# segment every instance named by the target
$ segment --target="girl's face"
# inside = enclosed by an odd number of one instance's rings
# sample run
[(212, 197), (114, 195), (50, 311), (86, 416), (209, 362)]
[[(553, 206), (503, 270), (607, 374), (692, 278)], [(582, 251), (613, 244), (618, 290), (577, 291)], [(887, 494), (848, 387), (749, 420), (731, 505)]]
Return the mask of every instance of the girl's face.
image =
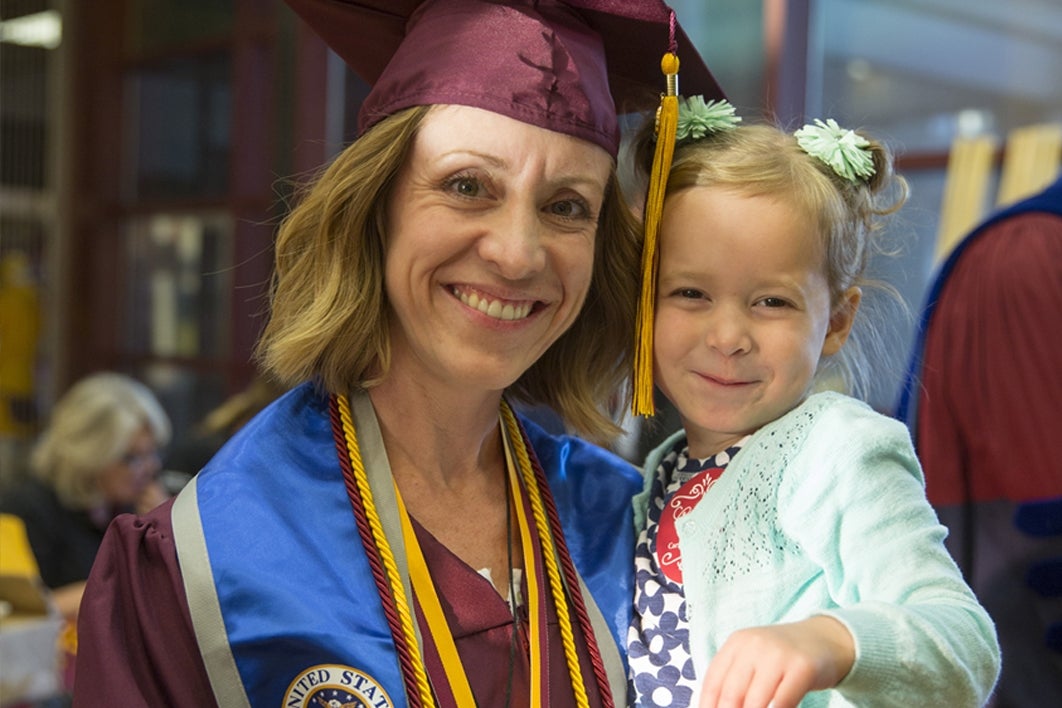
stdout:
[(161, 463), (156, 440), (149, 427), (145, 425), (132, 439), (127, 450), (123, 456), (103, 469), (99, 476), (99, 483), (102, 494), (108, 503), (114, 506), (130, 506), (136, 503), (149, 485), (153, 484), (161, 468)]
[(597, 224), (613, 162), (607, 152), (596, 145), (479, 109), (457, 106), (433, 108), (422, 124), (388, 205), (385, 288), (393, 312), (391, 376), (415, 377), (422, 385), (500, 391), (517, 380), (576, 319), (591, 282)]
[(854, 287), (832, 311), (824, 264), (824, 251), (812, 222), (783, 202), (764, 196), (745, 196), (716, 187), (692, 187), (667, 199), (661, 223), (660, 262), (655, 322), (655, 380), (678, 410), (686, 428), (692, 456), (708, 457), (791, 410), (808, 395), (820, 357), (838, 352), (848, 335), (860, 294)]

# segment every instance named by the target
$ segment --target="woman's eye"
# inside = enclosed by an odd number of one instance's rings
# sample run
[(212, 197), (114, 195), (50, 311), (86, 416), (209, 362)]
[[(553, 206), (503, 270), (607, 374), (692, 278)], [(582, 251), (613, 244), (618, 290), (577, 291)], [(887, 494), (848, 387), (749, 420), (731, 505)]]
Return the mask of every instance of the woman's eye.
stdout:
[(577, 199), (566, 199), (553, 202), (549, 205), (548, 210), (552, 215), (558, 216), (567, 219), (580, 219), (587, 218), (590, 213), (589, 207), (584, 201)]
[(479, 180), (473, 177), (467, 176), (461, 176), (451, 179), (447, 185), (450, 190), (464, 197), (476, 197), (481, 195), (483, 188)]

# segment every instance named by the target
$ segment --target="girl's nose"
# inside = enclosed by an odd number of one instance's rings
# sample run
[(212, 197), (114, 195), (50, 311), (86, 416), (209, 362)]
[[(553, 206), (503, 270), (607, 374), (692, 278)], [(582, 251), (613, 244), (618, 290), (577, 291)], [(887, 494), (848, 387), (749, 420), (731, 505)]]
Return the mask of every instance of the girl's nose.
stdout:
[(707, 345), (725, 356), (734, 356), (747, 353), (751, 350), (751, 334), (745, 317), (732, 306), (719, 306), (713, 312), (707, 324), (705, 339)]

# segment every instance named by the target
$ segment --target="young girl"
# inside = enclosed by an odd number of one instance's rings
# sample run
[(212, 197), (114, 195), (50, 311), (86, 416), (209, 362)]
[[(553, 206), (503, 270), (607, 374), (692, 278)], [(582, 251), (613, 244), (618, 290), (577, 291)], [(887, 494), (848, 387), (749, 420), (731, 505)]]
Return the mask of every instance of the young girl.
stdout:
[[(896, 210), (906, 197), (906, 183), (893, 173), (885, 147), (828, 120), (790, 134), (766, 125), (734, 127), (733, 108), (684, 100), (662, 214), (653, 345), (656, 384), (678, 410), (684, 428), (647, 456), (644, 493), (635, 500), (640, 536), (637, 549), (635, 613), (628, 637), (633, 702), (639, 706), (971, 706), (984, 704), (998, 675), (1000, 657), (993, 623), (963, 580), (942, 543), (946, 533), (925, 498), (921, 471), (905, 426), (845, 394), (813, 391), (828, 371), (850, 384), (861, 375), (846, 345), (861, 301), (866, 264), (881, 217)], [(721, 112), (732, 117), (716, 126), (710, 114)]]

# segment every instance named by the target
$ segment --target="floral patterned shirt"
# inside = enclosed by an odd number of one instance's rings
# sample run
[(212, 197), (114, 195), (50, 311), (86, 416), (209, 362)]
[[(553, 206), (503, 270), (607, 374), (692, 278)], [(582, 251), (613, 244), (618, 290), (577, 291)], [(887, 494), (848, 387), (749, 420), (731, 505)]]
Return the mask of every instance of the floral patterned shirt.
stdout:
[(678, 552), (677, 521), (691, 510), (723, 472), (744, 441), (706, 459), (689, 458), (684, 438), (662, 460), (655, 473), (645, 528), (640, 532), (635, 553), (635, 604), (628, 636), (630, 677), (628, 694), (632, 705), (647, 708), (685, 708), (690, 705), (697, 679), (690, 654), (685, 597), (682, 582), (682, 560)]

